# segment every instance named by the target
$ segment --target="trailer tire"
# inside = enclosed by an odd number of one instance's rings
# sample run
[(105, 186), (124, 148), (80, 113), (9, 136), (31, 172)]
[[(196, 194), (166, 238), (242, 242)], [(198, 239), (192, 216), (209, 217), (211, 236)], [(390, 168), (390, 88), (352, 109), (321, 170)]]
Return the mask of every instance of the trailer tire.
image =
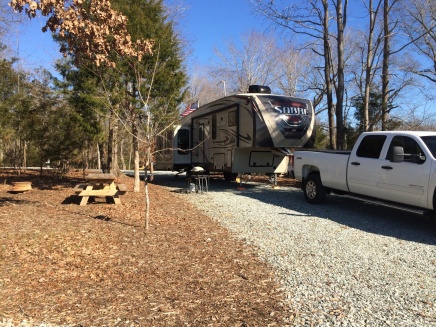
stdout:
[(230, 182), (235, 181), (238, 175), (237, 173), (225, 172), (224, 173), (224, 178), (226, 182)]
[(307, 202), (311, 204), (320, 204), (325, 201), (326, 195), (326, 190), (324, 186), (322, 184), (319, 174), (311, 174), (304, 180), (303, 185), (303, 190), (304, 196)]

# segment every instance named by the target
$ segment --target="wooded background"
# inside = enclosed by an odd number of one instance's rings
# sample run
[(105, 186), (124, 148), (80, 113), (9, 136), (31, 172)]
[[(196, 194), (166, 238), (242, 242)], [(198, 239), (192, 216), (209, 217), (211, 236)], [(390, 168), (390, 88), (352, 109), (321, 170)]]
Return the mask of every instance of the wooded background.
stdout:
[[(187, 37), (181, 34), (178, 23), (185, 8), (183, 1), (127, 0), (97, 1), (78, 0), (64, 4), (64, 0), (49, 1), (14, 0), (8, 5), (2, 2), (0, 16), (0, 71), (0, 165), (17, 167), (54, 165), (101, 169), (115, 172), (121, 169), (138, 169), (152, 160), (156, 135), (167, 133), (188, 104), (199, 101), (200, 105), (230, 94), (246, 92), (251, 84), (269, 85), (274, 92), (307, 98), (313, 102), (317, 116), (317, 148), (349, 149), (362, 131), (399, 129), (435, 130), (434, 103), (436, 75), (436, 7), (433, 0), (358, 0), (361, 11), (358, 17), (349, 16), (349, 2), (334, 0), (274, 1), (252, 0), (247, 2), (255, 15), (269, 23), (269, 29), (263, 33), (254, 31), (246, 33), (239, 44), (229, 43), (224, 51), (217, 50), (215, 63), (190, 73), (186, 63), (191, 50)], [(16, 55), (7, 40), (8, 31), (25, 16), (33, 17), (37, 13), (47, 18), (46, 31), (52, 33), (66, 57), (57, 62), (53, 72), (42, 69), (22, 70)]]

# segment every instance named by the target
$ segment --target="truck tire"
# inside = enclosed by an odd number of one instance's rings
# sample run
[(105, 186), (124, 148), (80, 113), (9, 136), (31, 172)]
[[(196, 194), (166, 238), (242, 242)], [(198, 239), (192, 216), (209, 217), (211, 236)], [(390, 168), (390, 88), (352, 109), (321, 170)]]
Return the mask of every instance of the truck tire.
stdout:
[(303, 185), (303, 190), (306, 201), (311, 204), (320, 204), (325, 200), (326, 196), (326, 190), (322, 184), (320, 177), (318, 174), (311, 174), (304, 180)]

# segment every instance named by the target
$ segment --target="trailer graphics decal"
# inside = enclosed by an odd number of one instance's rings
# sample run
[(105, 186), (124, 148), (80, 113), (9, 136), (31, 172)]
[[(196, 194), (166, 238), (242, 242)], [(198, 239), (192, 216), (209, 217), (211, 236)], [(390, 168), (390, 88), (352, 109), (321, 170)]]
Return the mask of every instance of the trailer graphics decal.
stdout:
[(212, 142), (214, 146), (221, 147), (235, 146), (236, 144), (236, 132), (231, 130), (219, 129), (221, 136), (220, 140)]
[(299, 139), (307, 132), (312, 120), (312, 111), (308, 104), (308, 103), (284, 97), (277, 97), (273, 99), (264, 99), (268, 101), (263, 101), (268, 113), (273, 117), (277, 124), (278, 128), (285, 138), (290, 139)]
[(219, 129), (219, 132), (221, 136), (221, 140), (214, 141), (212, 142), (214, 146), (221, 147), (236, 146), (236, 142), (238, 137), (239, 137), (239, 141), (244, 143), (247, 144), (251, 144), (252, 140), (251, 136), (247, 133), (244, 134), (246, 135), (239, 134), (235, 131), (233, 130), (223, 129)]

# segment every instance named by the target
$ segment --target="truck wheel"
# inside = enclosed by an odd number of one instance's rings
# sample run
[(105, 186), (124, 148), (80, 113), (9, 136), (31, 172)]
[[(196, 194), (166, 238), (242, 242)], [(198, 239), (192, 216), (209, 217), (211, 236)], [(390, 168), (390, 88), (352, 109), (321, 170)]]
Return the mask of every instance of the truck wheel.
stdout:
[(325, 200), (326, 196), (326, 191), (323, 185), (322, 184), (320, 177), (318, 174), (310, 174), (304, 181), (303, 186), (303, 190), (306, 201), (311, 204), (319, 204), (323, 202)]

